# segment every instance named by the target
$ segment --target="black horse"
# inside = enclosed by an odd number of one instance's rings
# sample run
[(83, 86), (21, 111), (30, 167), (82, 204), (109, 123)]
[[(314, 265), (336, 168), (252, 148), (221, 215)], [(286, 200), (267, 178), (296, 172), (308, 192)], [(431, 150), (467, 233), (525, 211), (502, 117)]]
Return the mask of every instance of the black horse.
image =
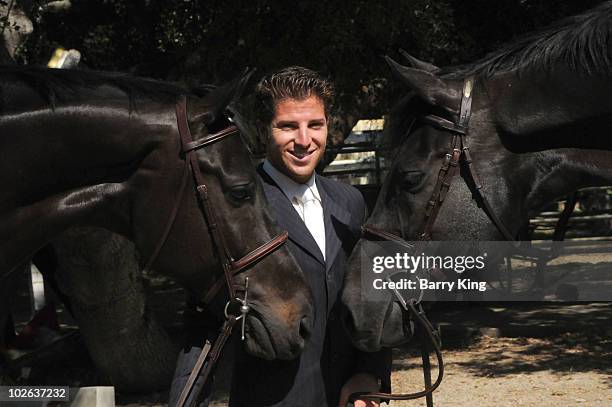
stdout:
[[(551, 201), (586, 186), (610, 185), (612, 180), (612, 71), (612, 2), (607, 2), (585, 14), (566, 19), (548, 29), (528, 36), (474, 63), (455, 68), (441, 69), (406, 55), (411, 67), (403, 66), (389, 59), (390, 67), (412, 91), (392, 110), (386, 124), (386, 135), (397, 152), (368, 223), (411, 240), (419, 240), (427, 222), (426, 208), (435, 186), (444, 157), (453, 150), (451, 141), (462, 129), (457, 125), (466, 93), (472, 97), (471, 116), (464, 140), (470, 148), (473, 169), (479, 176), (490, 211), (502, 226), (498, 227), (475, 201), (482, 204), (467, 165), (463, 166), (448, 192), (436, 220), (427, 233), (432, 240), (503, 240), (517, 237), (529, 218)], [(360, 287), (359, 253), (369, 243), (363, 239), (356, 247), (346, 279), (343, 300), (350, 310), (346, 323), (358, 347), (372, 351), (399, 341), (407, 334), (400, 307), (389, 292), (383, 304), (362, 298)]]
[[(0, 279), (3, 288), (12, 272), (44, 245), (66, 230), (76, 226), (102, 227), (131, 239), (139, 251), (141, 265), (175, 279), (195, 296), (201, 297), (220, 276), (222, 255), (217, 238), (213, 243), (211, 231), (216, 227), (231, 256), (242, 257), (279, 234), (256, 176), (245, 142), (239, 136), (226, 136), (197, 150), (194, 164), (203, 174), (209, 206), (214, 209), (216, 222), (202, 213), (177, 128), (176, 102), (186, 95), (188, 104), (188, 124), (197, 142), (230, 126), (224, 109), (245, 82), (241, 78), (200, 97), (172, 84), (117, 74), (7, 66), (0, 68), (0, 180)], [(312, 319), (310, 292), (294, 258), (282, 247), (234, 279), (241, 284), (249, 277), (249, 300), (252, 311), (247, 319), (246, 347), (249, 352), (265, 358), (294, 358), (301, 350)]]

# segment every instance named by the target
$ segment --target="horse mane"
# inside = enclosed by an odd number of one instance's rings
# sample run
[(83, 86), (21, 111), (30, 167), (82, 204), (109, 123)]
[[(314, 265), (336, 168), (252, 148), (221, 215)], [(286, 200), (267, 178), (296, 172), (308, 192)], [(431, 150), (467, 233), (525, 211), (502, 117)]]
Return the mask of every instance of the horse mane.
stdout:
[(103, 86), (109, 86), (114, 87), (127, 94), (131, 106), (135, 97), (140, 96), (163, 102), (174, 102), (179, 95), (191, 94), (191, 92), (176, 84), (148, 78), (136, 77), (125, 73), (92, 71), (93, 70), (53, 69), (37, 66), (4, 65), (0, 67), (0, 92), (8, 82), (13, 84), (16, 79), (28, 86), (45, 98), (51, 107), (55, 107), (56, 100), (66, 94), (76, 95), (80, 91), (93, 89)]
[(597, 74), (609, 74), (612, 69), (612, 1), (607, 1), (584, 13), (563, 19), (545, 29), (528, 34), (487, 55), (476, 62), (454, 67), (442, 69), (438, 74), (447, 78), (461, 78), (471, 75), (489, 77), (496, 73), (514, 71), (520, 72), (531, 68), (547, 70), (554, 68), (555, 64), (561, 61), (567, 64), (572, 70), (590, 75)]

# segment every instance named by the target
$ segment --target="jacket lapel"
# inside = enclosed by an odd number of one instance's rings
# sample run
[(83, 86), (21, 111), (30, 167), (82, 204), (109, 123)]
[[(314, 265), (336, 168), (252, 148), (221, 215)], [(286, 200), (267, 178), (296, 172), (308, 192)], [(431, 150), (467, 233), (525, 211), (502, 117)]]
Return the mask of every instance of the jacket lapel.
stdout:
[[(298, 214), (289, 200), (279, 187), (263, 169), (261, 165), (257, 169), (263, 181), (264, 192), (275, 213), (275, 217), (278, 224), (281, 228), (288, 231), (290, 239), (302, 248), (323, 265), (326, 263), (319, 247), (307, 227)], [(325, 224), (326, 232), (326, 240), (327, 238), (327, 223)]]
[(338, 228), (343, 224), (343, 228), (347, 230), (351, 219), (351, 214), (337, 203), (333, 197), (332, 191), (328, 189), (324, 179), (317, 175), (317, 188), (321, 197), (323, 209), (325, 226), (326, 242), (326, 273), (329, 271), (342, 245), (342, 242), (339, 236), (339, 232)]

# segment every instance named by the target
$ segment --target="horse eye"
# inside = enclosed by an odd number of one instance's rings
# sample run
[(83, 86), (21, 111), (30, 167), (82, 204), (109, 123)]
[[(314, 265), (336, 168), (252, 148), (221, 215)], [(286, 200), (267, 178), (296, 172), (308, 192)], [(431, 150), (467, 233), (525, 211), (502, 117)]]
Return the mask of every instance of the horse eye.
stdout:
[(415, 188), (419, 187), (422, 182), (424, 178), (425, 173), (419, 170), (410, 170), (412, 171), (407, 171), (402, 174), (403, 175), (400, 182), (401, 189), (407, 189), (411, 191), (415, 190)]
[(229, 192), (231, 198), (236, 201), (245, 201), (251, 199), (253, 195), (253, 187), (252, 182), (248, 184), (238, 185), (231, 188)]

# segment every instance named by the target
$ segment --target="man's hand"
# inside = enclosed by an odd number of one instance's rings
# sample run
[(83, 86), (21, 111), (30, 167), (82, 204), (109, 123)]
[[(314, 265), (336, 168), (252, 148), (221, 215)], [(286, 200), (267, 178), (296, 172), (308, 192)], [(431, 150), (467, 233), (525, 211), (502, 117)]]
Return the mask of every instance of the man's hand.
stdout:
[[(365, 373), (359, 373), (352, 376), (344, 385), (341, 391), (340, 400), (338, 407), (346, 407), (350, 394), (357, 392), (376, 392), (380, 390), (377, 379), (373, 375)], [(379, 400), (365, 399), (367, 400), (357, 400), (354, 404), (355, 407), (379, 407)]]

